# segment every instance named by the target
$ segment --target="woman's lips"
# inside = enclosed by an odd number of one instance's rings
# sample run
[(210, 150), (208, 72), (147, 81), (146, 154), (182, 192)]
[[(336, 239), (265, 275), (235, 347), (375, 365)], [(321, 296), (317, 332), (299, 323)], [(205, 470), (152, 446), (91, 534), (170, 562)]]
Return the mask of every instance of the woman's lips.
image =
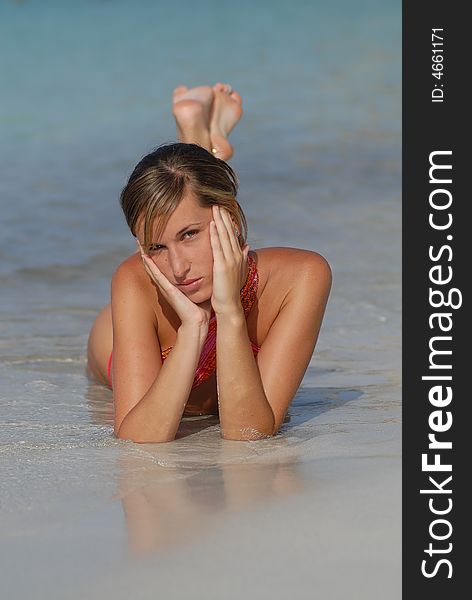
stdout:
[(187, 284), (177, 284), (177, 287), (183, 290), (184, 291), (193, 291), (198, 290), (200, 286), (202, 281), (202, 277), (198, 279), (194, 280)]

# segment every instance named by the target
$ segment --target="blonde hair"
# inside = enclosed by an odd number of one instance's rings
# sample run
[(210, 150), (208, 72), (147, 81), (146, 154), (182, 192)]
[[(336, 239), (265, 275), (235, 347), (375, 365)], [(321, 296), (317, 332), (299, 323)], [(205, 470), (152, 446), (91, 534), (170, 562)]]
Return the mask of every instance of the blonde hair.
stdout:
[(227, 209), (239, 231), (239, 241), (241, 248), (245, 247), (247, 236), (247, 222), (241, 207), (237, 200), (238, 182), (235, 173), (227, 163), (196, 144), (172, 143), (161, 145), (143, 158), (135, 167), (121, 193), (120, 200), (122, 209), (131, 232), (135, 237), (138, 225), (143, 218), (144, 226), (144, 248), (147, 253), (151, 245), (154, 226), (157, 219), (157, 240), (162, 235), (172, 213), (179, 204), (187, 190), (193, 192), (202, 207), (218, 205)]

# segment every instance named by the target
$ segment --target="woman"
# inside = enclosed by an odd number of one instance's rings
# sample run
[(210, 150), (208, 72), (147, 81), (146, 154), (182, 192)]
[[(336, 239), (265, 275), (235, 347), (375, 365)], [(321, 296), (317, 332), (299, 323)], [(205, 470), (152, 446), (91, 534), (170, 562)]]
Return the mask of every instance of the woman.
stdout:
[(313, 251), (290, 248), (264, 248), (251, 251), (246, 243), (246, 219), (236, 199), (237, 187), (235, 175), (227, 163), (233, 152), (227, 136), (242, 115), (241, 97), (226, 84), (188, 89), (181, 85), (174, 92), (173, 113), (177, 124), (179, 143), (161, 146), (138, 163), (121, 195), (121, 204), (131, 232), (136, 237), (139, 251), (123, 261), (112, 277), (111, 304), (103, 309), (93, 325), (88, 344), (88, 371), (90, 376), (113, 387), (115, 410), (115, 436), (137, 442), (166, 442), (175, 438), (182, 416), (193, 414), (219, 414), (222, 438), (234, 440), (254, 440), (274, 435), (278, 431), (310, 361), (319, 332), (331, 284), (331, 271), (325, 259)]

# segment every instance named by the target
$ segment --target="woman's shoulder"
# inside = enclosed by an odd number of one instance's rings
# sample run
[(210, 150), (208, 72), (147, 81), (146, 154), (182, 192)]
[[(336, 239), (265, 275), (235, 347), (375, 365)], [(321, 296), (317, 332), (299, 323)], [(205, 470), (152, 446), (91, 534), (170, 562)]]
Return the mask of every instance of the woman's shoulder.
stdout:
[(259, 275), (260, 285), (258, 295), (261, 306), (265, 306), (269, 313), (275, 307), (279, 309), (293, 290), (300, 288), (303, 294), (310, 293), (318, 293), (319, 289), (330, 289), (332, 278), (330, 266), (322, 255), (314, 251), (289, 247), (268, 247), (254, 250), (252, 255), (255, 260)]
[(152, 284), (143, 267), (141, 258), (139, 253), (134, 253), (120, 263), (116, 268), (112, 276), (112, 295), (114, 290), (138, 289), (149, 292), (152, 291)]
[[(112, 313), (121, 315), (127, 322), (134, 326), (138, 319), (141, 324), (144, 322), (150, 323), (155, 329), (157, 326), (157, 318), (155, 308), (155, 289), (144, 269), (140, 255), (137, 253), (130, 256), (119, 264), (112, 276), (111, 287), (111, 299)], [(117, 322), (123, 322), (123, 319), (117, 319)]]
[(325, 257), (315, 251), (290, 247), (267, 247), (253, 250), (252, 255), (256, 260), (257, 268), (272, 276), (277, 275), (281, 277), (299, 277), (304, 272), (331, 272), (329, 264)]

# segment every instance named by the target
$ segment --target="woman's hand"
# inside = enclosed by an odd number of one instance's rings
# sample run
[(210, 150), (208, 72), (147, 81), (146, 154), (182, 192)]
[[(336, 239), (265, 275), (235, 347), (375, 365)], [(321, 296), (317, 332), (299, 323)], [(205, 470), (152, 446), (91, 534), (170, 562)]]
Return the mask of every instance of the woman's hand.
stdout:
[(208, 326), (210, 318), (210, 312), (193, 302), (180, 290), (170, 282), (160, 270), (149, 255), (145, 253), (138, 239), (137, 242), (145, 270), (148, 274), (153, 282), (157, 285), (159, 290), (175, 311), (181, 320), (182, 325), (200, 326)]
[(213, 220), (210, 224), (210, 237), (214, 260), (213, 267), (213, 291), (211, 299), (211, 303), (216, 315), (237, 313), (241, 311), (240, 290), (244, 284), (247, 272), (246, 268), (249, 245), (241, 249), (235, 231), (235, 227), (227, 210), (216, 205), (212, 205)]

